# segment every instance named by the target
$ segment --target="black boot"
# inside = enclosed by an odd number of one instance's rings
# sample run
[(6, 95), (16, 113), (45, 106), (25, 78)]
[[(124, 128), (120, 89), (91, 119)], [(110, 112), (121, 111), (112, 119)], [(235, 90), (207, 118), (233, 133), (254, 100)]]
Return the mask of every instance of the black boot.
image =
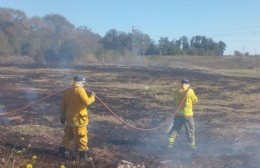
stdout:
[(58, 156), (64, 159), (66, 159), (66, 154), (65, 156), (66, 149), (63, 147), (59, 147), (59, 149)]
[(85, 151), (80, 151), (79, 153), (80, 157), (80, 161), (85, 161), (89, 162), (92, 161), (92, 158), (88, 157)]

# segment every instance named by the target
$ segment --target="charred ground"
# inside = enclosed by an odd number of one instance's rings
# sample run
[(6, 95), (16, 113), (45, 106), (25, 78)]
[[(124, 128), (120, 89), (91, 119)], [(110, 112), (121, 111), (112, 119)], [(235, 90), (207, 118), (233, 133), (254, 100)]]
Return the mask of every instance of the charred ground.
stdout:
[[(15, 64), (1, 63), (0, 109), (2, 113), (16, 109), (43, 97), (53, 92), (71, 85), (72, 76), (76, 74), (86, 75), (88, 80), (87, 88), (96, 92), (97, 96), (101, 99), (125, 121), (140, 128), (151, 128), (163, 123), (174, 111), (176, 107), (173, 103), (173, 91), (179, 87), (179, 81), (183, 78), (189, 78), (196, 93), (200, 100), (199, 104), (195, 106), (195, 118), (197, 143), (198, 149), (191, 151), (185, 147), (186, 138), (183, 130), (177, 139), (174, 150), (167, 150), (165, 147), (167, 143), (167, 135), (170, 125), (155, 131), (138, 131), (125, 126), (113, 117), (99, 101), (90, 106), (89, 142), (90, 154), (93, 158), (93, 163), (84, 167), (116, 167), (121, 160), (126, 160), (133, 163), (153, 168), (179, 167), (236, 168), (255, 168), (259, 166), (260, 154), (259, 147), (260, 132), (259, 99), (260, 89), (259, 85), (260, 79), (256, 63), (246, 61), (246, 65), (242, 67), (240, 62), (232, 62), (232, 69), (229, 60), (225, 70), (222, 63), (220, 69), (211, 67), (221, 61), (207, 61), (208, 67), (194, 68), (180, 65), (180, 59), (172, 66), (151, 66), (147, 67), (137, 66), (108, 66), (100, 65), (69, 67), (49, 67), (30, 64)], [(56, 156), (63, 132), (63, 126), (59, 122), (59, 106), (61, 102), (62, 94), (58, 94), (13, 116), (0, 119), (1, 126), (0, 131), (0, 155), (2, 167), (24, 167), (28, 163), (32, 162), (31, 157), (35, 154), (38, 158), (33, 167), (58, 167), (62, 162), (67, 167), (78, 167), (70, 161), (64, 161)]]

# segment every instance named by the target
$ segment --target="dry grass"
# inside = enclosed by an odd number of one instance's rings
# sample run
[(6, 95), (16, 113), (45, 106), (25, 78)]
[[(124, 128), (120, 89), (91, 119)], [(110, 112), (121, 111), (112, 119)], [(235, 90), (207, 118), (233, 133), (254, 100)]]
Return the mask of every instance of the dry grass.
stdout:
[(39, 136), (44, 138), (48, 138), (48, 139), (52, 137), (54, 138), (55, 136), (56, 135), (61, 133), (62, 131), (63, 130), (59, 128), (55, 128), (42, 125), (18, 125), (16, 126), (11, 126), (7, 127), (8, 131), (16, 133), (21, 135), (22, 136)]

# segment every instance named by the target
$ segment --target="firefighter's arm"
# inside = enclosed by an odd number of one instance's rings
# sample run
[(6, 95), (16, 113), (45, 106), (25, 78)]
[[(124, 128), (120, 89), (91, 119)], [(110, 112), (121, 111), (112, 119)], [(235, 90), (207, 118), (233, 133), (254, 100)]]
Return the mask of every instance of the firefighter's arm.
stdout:
[(63, 124), (65, 124), (65, 115), (66, 109), (65, 98), (64, 98), (61, 105), (60, 114), (60, 122)]
[(196, 104), (198, 101), (198, 99), (193, 90), (191, 90), (191, 98), (193, 103)]
[(91, 104), (95, 101), (95, 94), (94, 93), (89, 96), (87, 94), (84, 88), (82, 88), (81, 90), (80, 88), (79, 95), (84, 104), (87, 106)]

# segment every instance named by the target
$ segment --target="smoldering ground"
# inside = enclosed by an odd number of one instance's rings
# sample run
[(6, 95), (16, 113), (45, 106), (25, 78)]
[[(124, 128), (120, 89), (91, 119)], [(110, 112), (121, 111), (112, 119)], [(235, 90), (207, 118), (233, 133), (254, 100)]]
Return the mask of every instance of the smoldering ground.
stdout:
[[(259, 134), (256, 130), (259, 130), (259, 104), (256, 100), (259, 93), (259, 78), (247, 76), (238, 77), (216, 72), (212, 73), (199, 70), (163, 67), (151, 67), (103, 66), (80, 66), (76, 68), (65, 68), (61, 69), (52, 67), (39, 69), (28, 66), (7, 68), (1, 65), (2, 78), (1, 83), (1, 102), (4, 110), (14, 109), (46, 95), (51, 91), (66, 87), (71, 85), (73, 74), (86, 74), (88, 78), (95, 80), (90, 81), (91, 87), (102, 100), (106, 103), (121, 117), (130, 123), (143, 128), (153, 127), (163, 122), (173, 112), (172, 95), (173, 90), (177, 88), (179, 80), (184, 76), (191, 78), (194, 89), (201, 101), (195, 108), (195, 117), (196, 135), (198, 150), (190, 150), (185, 148), (186, 140), (184, 128), (177, 138), (173, 151), (165, 148), (168, 137), (168, 127), (154, 132), (140, 132), (129, 128), (116, 121), (98, 101), (90, 107), (89, 144), (91, 155), (97, 167), (115, 167), (122, 159), (137, 163), (143, 163), (148, 167), (164, 168), (169, 167), (180, 167), (235, 168), (257, 168), (259, 161)], [(0, 134), (6, 138), (1, 139), (1, 151), (12, 151), (12, 146), (4, 146), (5, 142), (15, 144), (18, 137), (25, 137), (25, 143), (29, 143), (38, 150), (39, 164), (47, 167), (52, 164), (57, 164), (60, 160), (53, 155), (49, 156), (43, 149), (47, 146), (54, 154), (58, 147), (63, 131), (63, 126), (59, 123), (59, 106), (62, 96), (60, 94), (33, 107), (16, 117), (16, 122), (12, 119), (9, 131), (16, 130), (16, 133)], [(16, 82), (13, 78), (29, 72), (34, 75), (28, 84)], [(14, 155), (22, 161), (30, 158), (34, 151), (27, 150), (23, 155)], [(30, 136), (25, 135), (26, 131), (35, 130), (30, 132)], [(22, 123), (19, 118), (25, 119)], [(156, 123), (153, 118), (158, 119)], [(0, 156), (4, 157), (2, 152)], [(24, 88), (28, 88), (27, 92)]]

